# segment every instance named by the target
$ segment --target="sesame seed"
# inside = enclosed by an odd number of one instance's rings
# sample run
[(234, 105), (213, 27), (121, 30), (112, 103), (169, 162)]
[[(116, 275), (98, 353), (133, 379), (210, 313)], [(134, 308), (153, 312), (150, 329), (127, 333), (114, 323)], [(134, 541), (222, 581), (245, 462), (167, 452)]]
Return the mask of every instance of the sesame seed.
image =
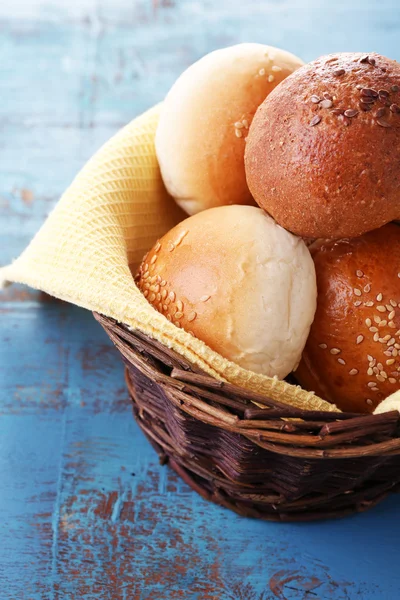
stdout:
[(376, 112), (374, 116), (377, 118), (383, 117), (384, 116), (386, 112), (385, 108), (381, 107)]
[(240, 121), (238, 121), (234, 123), (234, 127), (238, 129), (240, 129), (244, 127), (244, 124)]
[(164, 311), (167, 311), (168, 310), (168, 306), (165, 304), (164, 303), (162, 307)]
[(385, 327), (387, 325), (387, 321), (385, 320), (381, 320), (379, 324), (379, 327)]
[(362, 294), (361, 290), (357, 288), (354, 288), (353, 291), (356, 296), (361, 296)]
[(333, 104), (332, 100), (328, 99), (325, 99), (321, 101), (320, 104), (321, 107), (327, 109), (331, 108), (333, 105)]
[(146, 290), (144, 292), (144, 297), (147, 298), (149, 293), (149, 292), (150, 291)]
[(389, 321), (388, 326), (391, 328), (396, 328), (396, 326), (394, 322), (395, 321)]
[(381, 322), (381, 318), (377, 315), (374, 315), (374, 319), (375, 323), (379, 324)]
[(259, 73), (260, 76), (264, 76), (266, 72), (265, 73), (265, 68), (261, 68), (258, 73)]
[(357, 375), (359, 371), (356, 369), (354, 368), (349, 371), (349, 375), (353, 376)]
[(172, 318), (170, 314), (168, 314), (166, 315), (168, 320), (171, 322), (172, 322)]
[(321, 101), (320, 97), (316, 95), (312, 95), (310, 98), (310, 100), (311, 102), (316, 104), (320, 102)]
[(243, 119), (242, 122), (245, 128), (248, 129), (249, 127), (248, 121), (247, 119)]
[(369, 291), (370, 293), (371, 287), (371, 286), (372, 285), (368, 284), (364, 287), (364, 292), (368, 293)]
[(391, 339), (390, 336), (385, 336), (390, 338), (387, 345), (389, 346), (390, 344), (390, 346), (394, 344), (395, 344), (396, 347), (395, 340), (396, 339), (392, 337)]
[(176, 297), (176, 296), (175, 292), (171, 291), (170, 293), (169, 291), (169, 297), (172, 302), (174, 302)]
[(369, 329), (370, 332), (375, 333), (378, 331), (378, 328), (377, 328), (373, 326), (372, 325)]
[(379, 334), (377, 333), (375, 333), (373, 339), (374, 342), (378, 342), (379, 338)]
[(355, 109), (347, 109), (346, 111), (345, 109), (344, 115), (349, 118), (352, 118), (358, 115), (359, 113), (359, 111)]
[(376, 375), (376, 379), (380, 382), (382, 383), (386, 380), (385, 379), (384, 377), (380, 375)]
[(397, 307), (397, 302), (395, 300), (391, 299), (390, 302), (391, 306), (395, 308)]
[(169, 241), (168, 244), (168, 248), (169, 252), (171, 252), (175, 250), (175, 244), (171, 241)]
[(180, 311), (176, 311), (175, 315), (174, 316), (175, 320), (176, 318), (177, 320), (182, 318), (183, 317), (183, 313)]
[(373, 367), (375, 366), (377, 361), (375, 360), (377, 359), (372, 359), (372, 361), (371, 361), (369, 366)]
[(152, 302), (154, 301), (156, 297), (155, 293), (151, 293), (149, 297), (149, 301)]
[(389, 377), (388, 381), (392, 384), (393, 384), (397, 383), (396, 379), (392, 377)]
[(344, 360), (341, 358), (336, 359), (339, 361), (337, 362), (341, 364), (344, 365), (346, 364), (345, 360)]
[(371, 301), (369, 301), (365, 303), (365, 306), (367, 307), (371, 307), (375, 304)]
[(379, 293), (376, 298), (376, 299), (378, 302), (382, 301), (383, 297), (382, 293)]
[(319, 347), (322, 349), (327, 349), (327, 345), (323, 343), (318, 345), (320, 346)]
[(388, 304), (385, 305), (387, 310), (390, 312), (392, 311), (392, 306)]
[(363, 271), (359, 270), (356, 271), (356, 276), (360, 278), (362, 278), (364, 275)]
[(270, 82), (270, 83), (274, 81), (275, 79), (274, 74), (273, 76), (272, 74), (268, 76), (268, 82)]
[(380, 371), (378, 367), (373, 367), (373, 373), (378, 374), (380, 373)]
[(310, 126), (314, 126), (319, 124), (321, 121), (321, 117), (317, 115), (315, 115), (311, 120), (309, 124)]
[(400, 272), (397, 274), (398, 278), (400, 278)]
[(366, 399), (366, 403), (369, 405), (373, 405), (373, 401), (370, 399)]
[(204, 295), (200, 298), (200, 302), (207, 302), (210, 298), (212, 296), (208, 295)]
[(372, 323), (370, 318), (368, 318), (365, 321), (365, 325), (366, 323), (367, 327), (371, 327)]
[(154, 255), (151, 259), (150, 264), (154, 264), (155, 263), (157, 259), (157, 255)]
[(400, 336), (400, 330), (399, 330), (393, 335)]
[(382, 305), (379, 305), (376, 307), (379, 312), (386, 312), (386, 307)]
[(356, 340), (357, 345), (361, 343), (364, 339), (364, 336), (363, 335), (359, 335)]
[(337, 348), (332, 348), (330, 351), (330, 353), (334, 355), (342, 353), (341, 352), (341, 350)]
[(372, 376), (374, 372), (372, 368), (370, 366), (367, 371), (367, 375), (370, 376)]
[(383, 369), (383, 364), (379, 362), (377, 365), (378, 369), (381, 370)]
[(375, 382), (368, 382), (368, 387), (373, 388), (371, 387), (375, 387), (376, 383), (375, 385)]
[(392, 351), (390, 349), (385, 351), (384, 350), (384, 355), (388, 356), (389, 357), (393, 356), (392, 355)]
[(179, 233), (178, 238), (176, 238), (175, 243), (174, 241), (175, 246), (179, 246), (180, 244), (187, 235), (188, 234), (188, 230), (184, 230)]
[(180, 300), (178, 300), (176, 304), (178, 311), (182, 311), (183, 309), (183, 302)]
[(166, 284), (167, 283), (166, 280), (162, 280), (160, 284), (161, 287), (164, 287)]
[(373, 361), (374, 359), (371, 355), (367, 355), (367, 357), (369, 361)]
[(283, 70), (282, 69), (281, 67), (277, 65), (273, 65), (271, 69), (271, 70), (275, 72), (279, 72)]
[(159, 293), (158, 292), (156, 298), (158, 303), (159, 302), (161, 301), (161, 294)]
[(373, 387), (375, 388), (371, 388), (371, 391), (375, 392), (379, 392), (379, 388), (377, 387)]
[(357, 307), (361, 306), (362, 302), (360, 301), (356, 301), (355, 303), (354, 301), (354, 306)]
[(391, 124), (384, 119), (382, 118), (378, 118), (377, 120), (376, 118), (376, 123), (380, 126), (384, 128), (391, 128)]
[(180, 322), (176, 320), (173, 321), (173, 322), (175, 326), (180, 327)]
[(395, 311), (391, 311), (388, 316), (389, 321), (390, 320), (393, 320), (395, 316)]
[(395, 363), (395, 359), (391, 358), (391, 359), (386, 360), (386, 365), (390, 366)]
[(379, 336), (378, 341), (383, 344), (385, 341), (381, 336), (380, 338)]
[(235, 131), (235, 133), (236, 137), (240, 138), (242, 137), (242, 133), (241, 130), (236, 128)]
[(196, 319), (197, 313), (194, 311), (190, 313), (189, 314), (186, 321), (191, 322)]
[(360, 94), (367, 97), (378, 98), (379, 93), (375, 90), (370, 88), (362, 88)]

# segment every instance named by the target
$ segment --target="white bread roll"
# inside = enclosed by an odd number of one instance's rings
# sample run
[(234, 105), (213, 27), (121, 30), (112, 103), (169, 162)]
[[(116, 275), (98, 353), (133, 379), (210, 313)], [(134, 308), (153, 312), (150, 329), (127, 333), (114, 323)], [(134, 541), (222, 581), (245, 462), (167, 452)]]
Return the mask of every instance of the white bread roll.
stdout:
[(389, 396), (380, 403), (375, 409), (373, 414), (377, 415), (378, 414), (382, 414), (386, 412), (397, 411), (400, 413), (400, 390), (399, 390)]
[(136, 276), (137, 284), (152, 305), (176, 325), (192, 333), (215, 351), (244, 368), (270, 376), (285, 377), (299, 362), (315, 312), (317, 295), (315, 271), (311, 256), (303, 241), (283, 229), (259, 208), (247, 206), (224, 206), (204, 211), (183, 221), (163, 237), (146, 256)]
[(262, 44), (246, 43), (214, 51), (189, 67), (178, 79), (169, 92), (162, 107), (155, 144), (163, 178), (168, 191), (189, 215), (208, 208), (230, 204), (254, 204), (246, 182), (244, 163), (245, 140), (254, 114), (267, 95), (284, 79), (303, 64), (301, 60), (288, 52)]

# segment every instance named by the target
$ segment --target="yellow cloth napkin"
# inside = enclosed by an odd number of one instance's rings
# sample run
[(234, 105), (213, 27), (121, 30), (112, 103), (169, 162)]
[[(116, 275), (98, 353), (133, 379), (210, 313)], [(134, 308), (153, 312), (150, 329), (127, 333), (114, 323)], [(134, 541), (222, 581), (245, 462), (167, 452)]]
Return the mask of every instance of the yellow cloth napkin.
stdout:
[(0, 279), (3, 283), (12, 282), (24, 283), (59, 298), (115, 319), (156, 339), (179, 353), (212, 376), (264, 394), (274, 399), (302, 408), (333, 411), (337, 408), (298, 387), (245, 370), (223, 358), (197, 339), (176, 327), (149, 305), (136, 287), (129, 268), (130, 264), (138, 264), (145, 253), (160, 237), (185, 216), (167, 193), (163, 185), (155, 153), (154, 140), (160, 106), (156, 106), (130, 123), (105, 144), (89, 161), (75, 179), (28, 247), (14, 263), (0, 270)]

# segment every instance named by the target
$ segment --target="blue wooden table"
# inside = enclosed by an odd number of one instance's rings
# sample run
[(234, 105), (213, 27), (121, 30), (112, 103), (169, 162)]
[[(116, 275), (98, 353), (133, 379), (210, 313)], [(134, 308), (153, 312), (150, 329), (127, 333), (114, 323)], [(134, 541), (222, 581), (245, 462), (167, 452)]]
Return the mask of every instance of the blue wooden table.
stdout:
[[(165, 467), (159, 466), (157, 457), (133, 421), (119, 357), (89, 313), (15, 285), (0, 296), (0, 600), (99, 600), (218, 600), (327, 599), (394, 600), (400, 596), (400, 574), (398, 566), (400, 527), (400, 498), (393, 497), (368, 513), (341, 521), (310, 524), (270, 524), (244, 519), (202, 500)], [(72, 178), (97, 147), (127, 121), (161, 99), (178, 74), (192, 62), (211, 49), (243, 41), (257, 41), (286, 48), (308, 60), (324, 53), (343, 50), (377, 51), (400, 60), (400, 8), (397, 0), (363, 1), (286, 0), (69, 0), (4, 0), (0, 5), (0, 229), (1, 264), (7, 263), (23, 249)]]

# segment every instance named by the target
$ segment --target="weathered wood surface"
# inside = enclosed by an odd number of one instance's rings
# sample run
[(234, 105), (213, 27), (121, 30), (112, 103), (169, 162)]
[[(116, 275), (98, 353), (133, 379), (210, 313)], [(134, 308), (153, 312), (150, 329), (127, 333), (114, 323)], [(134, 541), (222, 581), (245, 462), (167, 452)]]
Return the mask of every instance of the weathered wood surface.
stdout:
[[(344, 521), (299, 525), (278, 525), (242, 519), (200, 499), (168, 469), (160, 467), (156, 456), (132, 420), (120, 360), (103, 332), (87, 312), (50, 300), (31, 290), (13, 287), (0, 296), (0, 598), (16, 600), (122, 599), (127, 600), (187, 600), (354, 599), (394, 599), (399, 595), (398, 542), (400, 531), (400, 499), (394, 497), (371, 512)], [(174, 79), (189, 63), (212, 49), (240, 41), (259, 41), (286, 48), (308, 59), (333, 50), (376, 50), (400, 60), (400, 10), (397, 0), (338, 2), (319, 1), (159, 0), (7, 0), (0, 4), (0, 231), (1, 263), (6, 263), (22, 250), (73, 176), (93, 151), (123, 124), (161, 98)]]

